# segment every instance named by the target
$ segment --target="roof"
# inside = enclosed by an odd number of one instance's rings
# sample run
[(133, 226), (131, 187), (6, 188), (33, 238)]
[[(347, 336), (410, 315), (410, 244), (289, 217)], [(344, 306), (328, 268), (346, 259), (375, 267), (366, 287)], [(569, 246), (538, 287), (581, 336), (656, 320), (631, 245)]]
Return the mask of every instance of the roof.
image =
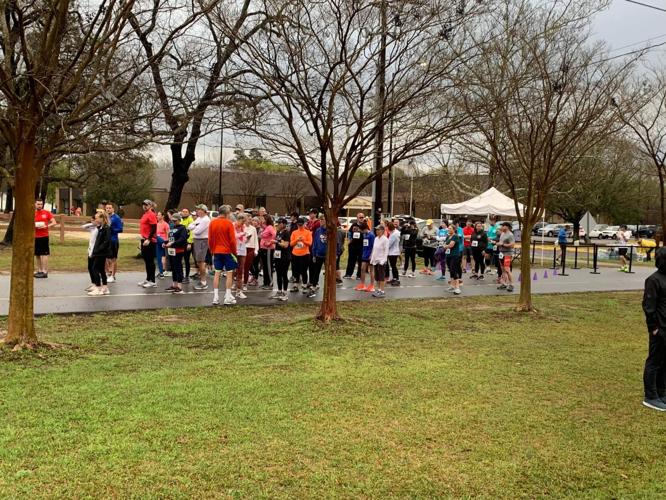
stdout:
[[(493, 214), (502, 216), (517, 217), (514, 200), (493, 187), (491, 188), (475, 197), (461, 203), (449, 204), (441, 204), (441, 213), (453, 215), (459, 214), (464, 215), (486, 215)], [(522, 204), (518, 203), (519, 210), (523, 213), (524, 207)]]

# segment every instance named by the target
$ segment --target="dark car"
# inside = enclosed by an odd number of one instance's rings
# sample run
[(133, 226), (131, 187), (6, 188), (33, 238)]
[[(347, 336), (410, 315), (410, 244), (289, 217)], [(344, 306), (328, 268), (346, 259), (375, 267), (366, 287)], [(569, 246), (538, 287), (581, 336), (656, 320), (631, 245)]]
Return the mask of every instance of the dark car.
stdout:
[(633, 233), (635, 238), (644, 238), (653, 239), (658, 231), (658, 227), (654, 225), (640, 225)]

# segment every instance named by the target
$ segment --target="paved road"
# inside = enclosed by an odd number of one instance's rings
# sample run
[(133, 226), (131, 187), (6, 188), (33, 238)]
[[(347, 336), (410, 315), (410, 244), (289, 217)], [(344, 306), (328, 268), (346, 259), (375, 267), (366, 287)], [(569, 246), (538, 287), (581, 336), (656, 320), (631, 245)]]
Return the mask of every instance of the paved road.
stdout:
[[(142, 273), (133, 272), (120, 274), (117, 282), (110, 285), (111, 296), (88, 297), (83, 290), (90, 282), (87, 273), (51, 273), (47, 280), (35, 280), (35, 314), (139, 310), (180, 307), (210, 306), (212, 302), (212, 290), (197, 292), (192, 289), (192, 284), (183, 286), (188, 293), (175, 296), (163, 290), (171, 284), (169, 279), (160, 281), (158, 288), (146, 290), (138, 287), (137, 283), (145, 277)], [(651, 273), (651, 269), (637, 268), (634, 274), (619, 273), (614, 269), (605, 268), (597, 275), (590, 274), (589, 270), (569, 270), (569, 276), (551, 276), (552, 271), (536, 270), (537, 279), (533, 281), (533, 291), (540, 294), (597, 291), (642, 290), (645, 278)], [(414, 278), (402, 278), (403, 287), (387, 287), (387, 298), (394, 299), (452, 297), (446, 290), (445, 284), (430, 277), (418, 276)], [(491, 278), (487, 280), (483, 283), (465, 278), (462, 296), (495, 295), (508, 293), (497, 290)], [(373, 298), (368, 293), (353, 291), (358, 281), (346, 280), (338, 289), (338, 299), (342, 301), (359, 300), (382, 300)], [(240, 302), (255, 305), (276, 304), (268, 298), (272, 292), (249, 288), (248, 299)], [(0, 315), (6, 315), (8, 310), (9, 276), (0, 276)], [(321, 300), (321, 291), (315, 299), (309, 299), (300, 293), (290, 293), (290, 302), (302, 303)], [(549, 277), (544, 277), (546, 271)]]

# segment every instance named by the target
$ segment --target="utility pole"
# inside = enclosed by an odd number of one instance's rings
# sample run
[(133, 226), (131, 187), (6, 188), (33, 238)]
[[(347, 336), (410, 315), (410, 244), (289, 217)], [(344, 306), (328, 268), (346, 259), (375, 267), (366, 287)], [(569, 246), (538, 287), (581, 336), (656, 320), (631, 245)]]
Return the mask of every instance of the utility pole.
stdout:
[(388, 199), (387, 201), (388, 209), (391, 215), (394, 215), (393, 205), (394, 191), (394, 187), (393, 156), (393, 119), (391, 118), (389, 125), (389, 159), (388, 182), (388, 191), (387, 195)]
[[(376, 140), (375, 172), (379, 172), (383, 169), (384, 135), (384, 118), (386, 90), (385, 80), (386, 72), (387, 19), (387, 0), (381, 0), (380, 5), (380, 47), (377, 84), (377, 103), (379, 111)], [(377, 227), (381, 222), (383, 207), (382, 199), (383, 195), (383, 175), (377, 175), (373, 184), (372, 199), (372, 207), (374, 227)]]
[(220, 207), (222, 204), (222, 177), (223, 163), (224, 141), (224, 108), (222, 108), (221, 115), (222, 120), (220, 134), (220, 154), (219, 158), (218, 181), (218, 189), (217, 206), (218, 212)]

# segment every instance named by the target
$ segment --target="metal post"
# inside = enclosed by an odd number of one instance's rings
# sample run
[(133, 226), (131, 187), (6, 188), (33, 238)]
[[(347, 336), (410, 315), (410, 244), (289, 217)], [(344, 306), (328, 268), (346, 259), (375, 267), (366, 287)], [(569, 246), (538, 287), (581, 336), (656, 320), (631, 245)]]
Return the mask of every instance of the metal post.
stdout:
[(532, 254), (531, 259), (531, 263), (534, 264), (535, 262), (535, 253), (536, 245), (534, 241), (531, 241)]
[(554, 245), (553, 250), (553, 264), (551, 269), (553, 269), (553, 270), (557, 268), (556, 257), (557, 246), (556, 248)]
[(578, 250), (579, 246), (576, 246), (574, 247), (575, 249), (574, 264), (573, 269), (580, 269), (580, 267), (578, 267)]
[(219, 211), (219, 208), (222, 204), (222, 177), (223, 163), (224, 141), (224, 108), (222, 108), (221, 119), (222, 119), (220, 135), (220, 155), (219, 159), (218, 180), (218, 187), (217, 208)]
[(383, 176), (377, 173), (383, 169), (384, 133), (384, 116), (386, 85), (385, 86), (386, 60), (387, 30), (387, 0), (382, 0), (380, 4), (380, 15), (381, 33), (377, 85), (377, 97), (379, 113), (377, 126), (375, 168), (375, 173), (376, 177), (373, 184), (373, 192), (372, 209), (375, 228), (381, 223), (381, 214), (383, 210), (382, 197), (382, 192), (383, 188), (382, 181)]
[(635, 273), (632, 271), (633, 255), (633, 250), (634, 246), (632, 245), (630, 246), (629, 261), (629, 265), (627, 273), (631, 274)]
[(590, 274), (600, 274), (598, 271), (598, 245), (595, 243), (593, 246), (593, 270)]
[(389, 212), (392, 216), (395, 215), (393, 209), (394, 184), (393, 167), (393, 118), (390, 119), (389, 126), (389, 159), (388, 182), (388, 199), (387, 203)]
[(566, 257), (568, 246), (569, 245), (565, 245), (562, 249), (561, 261), (562, 269), (560, 273), (558, 274), (561, 276), (570, 276), (565, 272), (566, 268)]

